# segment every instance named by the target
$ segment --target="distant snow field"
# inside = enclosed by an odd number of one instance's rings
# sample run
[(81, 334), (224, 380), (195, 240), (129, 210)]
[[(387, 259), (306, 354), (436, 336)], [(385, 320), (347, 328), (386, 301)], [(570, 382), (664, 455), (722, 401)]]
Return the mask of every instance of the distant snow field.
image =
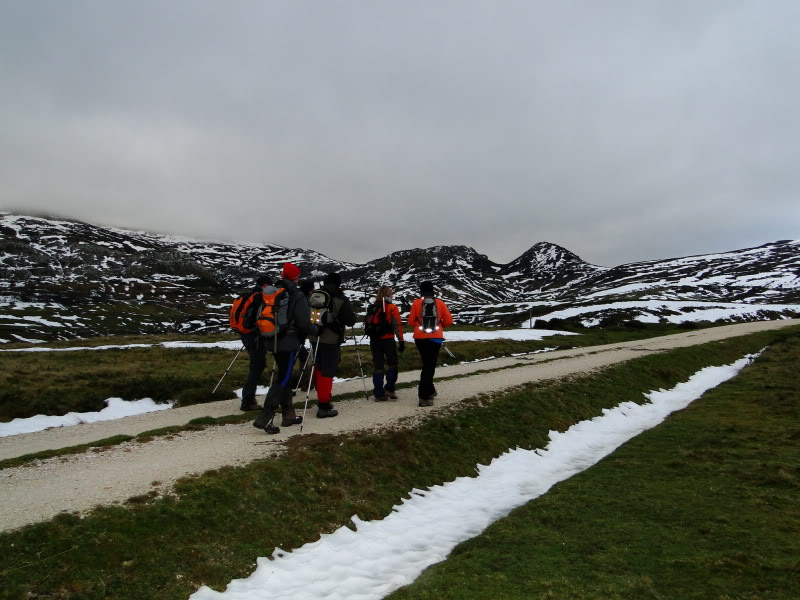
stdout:
[(351, 518), (355, 531), (345, 526), (289, 553), (276, 547), (270, 558), (259, 557), (255, 571), (247, 578), (230, 581), (225, 592), (217, 592), (203, 585), (189, 600), (294, 600), (320, 598), (331, 600), (377, 600), (412, 582), (428, 567), (445, 559), (456, 545), (478, 535), (491, 524), (516, 508), (544, 494), (554, 485), (590, 467), (632, 438), (662, 422), (672, 412), (683, 409), (707, 391), (736, 375), (753, 357), (746, 357), (730, 365), (705, 368), (671, 390), (654, 391), (644, 395), (650, 402), (642, 405), (625, 402), (595, 418), (578, 423), (562, 433), (550, 431), (550, 443), (542, 450), (510, 450), (487, 465), (477, 465), (477, 477), (465, 477), (425, 490), (414, 489), (385, 519), (365, 522), (355, 515)]
[[(567, 308), (536, 317), (536, 321), (548, 322), (552, 319), (564, 319), (586, 315), (623, 310), (639, 312), (633, 319), (645, 323), (658, 323), (662, 319), (674, 324), (686, 322), (729, 320), (738, 318), (757, 319), (761, 313), (766, 312), (786, 314), (786, 318), (791, 318), (791, 313), (800, 313), (800, 304), (750, 304), (706, 302), (665, 301), (657, 300), (638, 300)], [(581, 322), (584, 326), (591, 327), (599, 325), (603, 315), (589, 317)]]

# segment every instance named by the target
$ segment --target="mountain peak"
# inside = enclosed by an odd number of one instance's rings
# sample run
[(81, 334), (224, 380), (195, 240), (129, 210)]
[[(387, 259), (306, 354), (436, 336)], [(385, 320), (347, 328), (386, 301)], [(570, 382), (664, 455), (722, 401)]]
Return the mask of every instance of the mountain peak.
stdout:
[(516, 268), (527, 265), (532, 265), (539, 269), (544, 268), (551, 269), (560, 268), (564, 266), (580, 266), (589, 264), (584, 261), (576, 254), (557, 244), (545, 241), (543, 242), (538, 242), (509, 265), (515, 265)]

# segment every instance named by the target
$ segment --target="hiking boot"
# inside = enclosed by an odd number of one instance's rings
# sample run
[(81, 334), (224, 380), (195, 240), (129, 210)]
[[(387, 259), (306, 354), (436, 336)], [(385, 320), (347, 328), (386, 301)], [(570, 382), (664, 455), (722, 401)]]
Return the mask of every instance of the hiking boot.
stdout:
[(301, 424), (303, 421), (303, 417), (297, 415), (293, 407), (287, 409), (283, 412), (281, 426), (284, 427)]
[(262, 410), (256, 417), (253, 423), (253, 426), (260, 429), (263, 429), (272, 423), (274, 417), (274, 413), (266, 410)]
[(398, 397), (394, 390), (386, 390), (386, 394), (389, 399), (398, 399)]
[(386, 401), (388, 398), (388, 393), (387, 395), (377, 396), (376, 394), (375, 399), (376, 402)]
[(272, 418), (267, 415), (262, 411), (256, 418), (253, 423), (253, 427), (264, 430), (268, 434), (276, 434), (280, 432), (279, 428), (273, 425)]
[(419, 399), (418, 407), (428, 407), (433, 406), (433, 398), (434, 397), (430, 396), (428, 397)]
[(261, 404), (260, 406), (254, 398), (250, 400), (243, 400), (240, 406), (240, 411), (250, 411), (261, 410)]
[(318, 405), (318, 410), (316, 414), (316, 418), (326, 418), (335, 417), (338, 415), (338, 411), (332, 407), (332, 405), (328, 403), (323, 403)]

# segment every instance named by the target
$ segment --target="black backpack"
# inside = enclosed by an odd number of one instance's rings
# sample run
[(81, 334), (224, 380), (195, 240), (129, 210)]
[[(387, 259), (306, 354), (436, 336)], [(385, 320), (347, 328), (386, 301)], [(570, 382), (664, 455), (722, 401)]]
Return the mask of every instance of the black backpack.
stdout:
[(365, 334), (371, 338), (379, 338), (387, 334), (392, 333), (392, 324), (387, 320), (385, 310), (382, 302), (377, 302), (370, 305), (368, 308), (365, 320)]
[(437, 305), (435, 297), (424, 297), (422, 304), (422, 327), (426, 333), (430, 333), (437, 329), (439, 324)]

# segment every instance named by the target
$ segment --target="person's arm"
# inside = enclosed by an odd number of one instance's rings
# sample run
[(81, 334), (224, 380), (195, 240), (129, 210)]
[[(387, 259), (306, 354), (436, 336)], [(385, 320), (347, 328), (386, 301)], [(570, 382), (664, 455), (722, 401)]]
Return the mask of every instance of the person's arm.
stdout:
[(342, 324), (348, 327), (352, 327), (356, 321), (356, 316), (351, 303), (347, 297), (343, 295), (343, 304), (341, 307), (337, 316), (337, 320)]
[(404, 333), (402, 324), (401, 317), (399, 310), (397, 306), (391, 303), (390, 308), (390, 317), (393, 323), (393, 330), (396, 336), (399, 341), (403, 341), (403, 335)]
[(421, 324), (420, 317), (420, 313), (421, 299), (417, 299), (412, 303), (407, 322), (409, 327), (413, 330), (416, 327)]
[(451, 327), (453, 323), (453, 319), (448, 307), (441, 299), (437, 299), (439, 315), (440, 315), (440, 321), (443, 328)]

